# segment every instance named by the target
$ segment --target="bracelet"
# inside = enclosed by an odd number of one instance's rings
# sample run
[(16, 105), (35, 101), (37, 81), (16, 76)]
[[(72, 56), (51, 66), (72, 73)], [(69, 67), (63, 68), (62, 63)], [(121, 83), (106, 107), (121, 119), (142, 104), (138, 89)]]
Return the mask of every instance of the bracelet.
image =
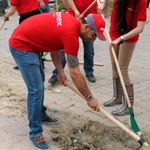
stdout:
[(87, 96), (86, 100), (89, 101), (94, 97), (90, 94), (90, 95)]
[(124, 41), (124, 36), (122, 36), (124, 35), (120, 36), (120, 40), (118, 44), (119, 45), (123, 43)]

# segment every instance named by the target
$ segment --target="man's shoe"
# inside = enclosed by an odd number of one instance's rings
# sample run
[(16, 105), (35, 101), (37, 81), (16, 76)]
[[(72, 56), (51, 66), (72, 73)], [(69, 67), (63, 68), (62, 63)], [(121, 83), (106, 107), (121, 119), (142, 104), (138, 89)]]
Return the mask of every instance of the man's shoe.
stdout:
[(93, 74), (88, 74), (90, 75), (86, 75), (86, 79), (87, 78), (89, 82), (95, 83), (96, 81), (96, 80)]
[(14, 66), (13, 69), (15, 70), (19, 70), (19, 67), (18, 66)]
[(50, 83), (54, 85), (57, 81), (57, 76), (53, 76), (47, 81)]
[(36, 147), (36, 150), (48, 150), (49, 146), (48, 145), (45, 141), (43, 136), (35, 136), (37, 137), (30, 138), (30, 139), (35, 147)]
[(46, 118), (42, 119), (42, 122), (45, 122), (53, 125), (58, 124), (60, 123), (58, 119), (54, 118), (51, 118), (47, 116)]

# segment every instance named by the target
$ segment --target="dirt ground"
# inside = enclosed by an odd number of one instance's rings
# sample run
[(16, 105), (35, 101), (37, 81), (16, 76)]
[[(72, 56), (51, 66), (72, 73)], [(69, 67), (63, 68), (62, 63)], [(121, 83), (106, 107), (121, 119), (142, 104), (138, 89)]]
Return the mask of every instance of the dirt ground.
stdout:
[[(45, 104), (48, 108), (47, 112), (49, 115), (54, 116), (60, 119), (60, 124), (56, 125), (43, 124), (44, 134), (52, 150), (116, 150), (133, 150), (138, 148), (139, 146), (138, 142), (121, 129), (119, 128), (108, 119), (99, 112), (99, 113), (94, 112), (87, 107), (85, 102), (81, 98), (68, 88), (63, 86), (59, 84), (53, 87), (46, 82), (45, 89)], [(1, 133), (3, 137), (0, 143), (0, 149), (5, 150), (19, 150), (21, 146), (22, 150), (31, 150), (33, 149), (32, 145), (26, 144), (29, 145), (25, 148), (22, 148), (23, 141), (26, 140), (25, 144), (31, 142), (27, 139), (28, 137), (28, 130), (27, 126), (28, 122), (27, 120), (26, 101), (26, 89), (18, 71), (17, 72), (11, 69), (10, 70), (6, 70), (0, 73), (3, 80), (1, 80), (0, 89), (0, 107)], [(146, 132), (144, 135), (145, 140), (150, 143), (150, 134)], [(45, 70), (47, 74), (49, 62), (45, 62), (46, 68)], [(125, 122), (122, 123), (126, 126), (130, 128), (130, 125)], [(13, 143), (11, 143), (7, 143), (9, 138)], [(10, 63), (11, 68), (15, 63)], [(14, 142), (16, 146), (12, 148)], [(19, 139), (23, 139), (20, 142), (19, 146)], [(93, 86), (92, 90), (96, 89)], [(87, 84), (92, 85), (91, 82)], [(145, 150), (144, 146), (141, 148)], [(98, 94), (100, 99), (101, 96)], [(7, 76), (9, 72), (9, 77)]]
[[(68, 88), (58, 84), (55, 87), (48, 84), (48, 80), (54, 67), (52, 63), (48, 62), (45, 62), (45, 72), (46, 76), (45, 89), (45, 105), (48, 109), (47, 111), (49, 115), (60, 119), (60, 124), (56, 125), (43, 124), (44, 134), (47, 142), (50, 146), (52, 150), (122, 150), (136, 150), (139, 146), (137, 141), (113, 123), (104, 115), (100, 112), (94, 112), (87, 106), (85, 101)], [(8, 49), (8, 39), (12, 31), (18, 24), (16, 14), (4, 28), (0, 33), (0, 56), (1, 60), (0, 67), (0, 134), (1, 132), (0, 141), (0, 150), (33, 150), (33, 147), (28, 137), (28, 124), (26, 106), (26, 88), (24, 82), (23, 82), (19, 72), (12, 69), (15, 64)], [(103, 42), (96, 40), (95, 45), (96, 51), (95, 62), (103, 65), (100, 67), (95, 66), (95, 74), (97, 81), (95, 84), (87, 82), (87, 83), (96, 98), (97, 97), (101, 106), (103, 102), (112, 96), (112, 89), (111, 72), (108, 47), (107, 42)], [(143, 138), (150, 144), (150, 131), (149, 127), (150, 123), (148, 116), (147, 121), (142, 118), (149, 115), (147, 114), (149, 107), (147, 109), (147, 103), (143, 104), (143, 109), (139, 108), (139, 103), (138, 99), (135, 105), (136, 106), (135, 113), (142, 128)], [(140, 70), (136, 71), (132, 70), (131, 75), (137, 88), (140, 83), (136, 80), (135, 76), (141, 78)], [(130, 121), (129, 116), (119, 118), (115, 118), (127, 127), (130, 128)], [(83, 55), (82, 45), (81, 43), (79, 58), (81, 62)], [(142, 90), (148, 93), (149, 89), (149, 84), (147, 83)], [(65, 70), (70, 83), (73, 84), (69, 76), (67, 68)], [(110, 113), (113, 108), (104, 109)], [(135, 93), (141, 98), (143, 96), (137, 94), (141, 92), (139, 91)], [(150, 150), (150, 148), (146, 148), (142, 147), (143, 150)], [(82, 65), (80, 70), (84, 73)], [(131, 65), (134, 69), (136, 65)], [(141, 70), (144, 70), (141, 65)], [(0, 21), (2, 24), (2, 17)], [(134, 61), (138, 63), (135, 58)]]
[[(48, 114), (56, 117), (60, 119), (60, 124), (56, 125), (48, 125), (47, 123), (43, 124), (44, 134), (49, 144), (53, 143), (53, 150), (58, 150), (56, 149), (65, 150), (121, 150), (119, 149), (126, 150), (133, 150), (138, 148), (139, 146), (138, 142), (121, 129), (114, 125), (108, 120), (104, 118), (100, 120), (101, 116), (97, 113), (93, 113), (90, 109), (83, 112), (81, 109), (80, 111), (76, 109), (76, 103), (74, 103), (74, 98), (71, 96), (77, 96), (73, 93), (68, 91), (68, 89), (63, 87), (53, 91), (49, 86), (46, 90), (46, 93), (50, 91), (52, 95), (58, 95), (56, 99), (56, 104), (58, 100), (59, 102), (60, 97), (66, 101), (67, 101), (71, 104), (64, 104), (63, 108), (57, 104), (57, 109), (51, 108), (48, 107)], [(2, 125), (4, 120), (6, 125), (2, 127), (7, 133), (6, 137), (13, 138), (13, 140), (19, 139), (19, 135), (22, 139), (24, 136), (28, 136), (28, 129), (22, 131), (22, 129), (25, 125), (22, 126), (22, 123), (27, 125), (26, 99), (22, 97), (18, 97), (16, 93), (11, 89), (6, 86), (2, 82), (1, 86), (3, 86), (1, 93), (3, 93), (0, 98), (1, 102), (0, 108), (1, 120)], [(0, 145), (0, 149), (6, 150), (10, 150), (9, 146), (12, 146), (12, 144), (3, 142), (1, 140)], [(146, 132), (147, 133), (143, 133), (144, 139), (148, 142), (150, 142), (150, 134)], [(74, 113), (70, 111), (73, 107), (75, 111), (79, 111), (78, 114)], [(91, 117), (96, 114), (99, 120)], [(65, 96), (61, 94), (61, 91), (66, 92)], [(15, 127), (11, 126), (11, 124), (15, 124)], [(143, 147), (141, 148), (144, 150), (148, 150)], [(16, 137), (12, 135), (18, 134)], [(130, 126), (126, 124), (127, 128)], [(14, 150), (18, 150), (15, 148), (14, 146)], [(27, 149), (30, 150), (29, 146)], [(67, 91), (69, 94), (67, 95)], [(24, 145), (20, 145), (20, 147)], [(24, 148), (21, 149), (24, 150)]]

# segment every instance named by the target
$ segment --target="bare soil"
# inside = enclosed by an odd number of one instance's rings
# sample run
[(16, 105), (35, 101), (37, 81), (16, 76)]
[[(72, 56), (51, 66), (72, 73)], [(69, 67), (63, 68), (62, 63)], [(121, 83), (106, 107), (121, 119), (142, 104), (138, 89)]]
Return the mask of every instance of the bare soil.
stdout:
[[(43, 127), (46, 134), (47, 140), (51, 141), (55, 144), (60, 147), (61, 150), (121, 150), (119, 149), (126, 150), (135, 150), (140, 146), (137, 141), (132, 138), (126, 133), (121, 129), (116, 126), (111, 126), (107, 125), (107, 122), (102, 123), (104, 122), (93, 121), (88, 117), (83, 117), (82, 114), (77, 115), (67, 111), (64, 109), (59, 112), (55, 113), (55, 117), (59, 118), (61, 120), (61, 124), (49, 126), (47, 123), (43, 124)], [(1, 102), (0, 109), (1, 114), (3, 112), (9, 114), (8, 118), (18, 117), (25, 118), (26, 121), (26, 115), (27, 117), (26, 106), (26, 99), (22, 98), (20, 98), (15, 94), (13, 93), (11, 89), (6, 86), (3, 85), (3, 90), (0, 92), (4, 94), (0, 97)], [(144, 133), (144, 137), (148, 143), (149, 141), (150, 143), (150, 134), (148, 133)], [(53, 114), (51, 113), (55, 111), (53, 109), (49, 109), (47, 110), (48, 114)], [(74, 105), (69, 106), (74, 108)], [(143, 150), (147, 150), (143, 147), (142, 148)]]

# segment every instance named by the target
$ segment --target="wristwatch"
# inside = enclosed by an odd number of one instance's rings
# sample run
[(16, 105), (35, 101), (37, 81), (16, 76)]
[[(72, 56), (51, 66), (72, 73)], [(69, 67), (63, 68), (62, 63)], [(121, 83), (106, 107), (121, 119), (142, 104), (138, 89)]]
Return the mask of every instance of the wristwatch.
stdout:
[(94, 97), (90, 94), (91, 95), (87, 96), (86, 100), (89, 101)]
[(124, 42), (124, 36), (122, 36), (124, 35), (120, 36), (120, 40)]

